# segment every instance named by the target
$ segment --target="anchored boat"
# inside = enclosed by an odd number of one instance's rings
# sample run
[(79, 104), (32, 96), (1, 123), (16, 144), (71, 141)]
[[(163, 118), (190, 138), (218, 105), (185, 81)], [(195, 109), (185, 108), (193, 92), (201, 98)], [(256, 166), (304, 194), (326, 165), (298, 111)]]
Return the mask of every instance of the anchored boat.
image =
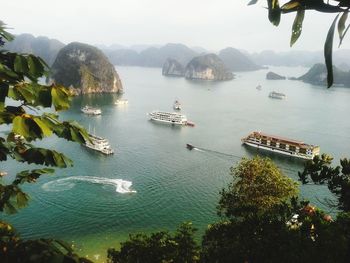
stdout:
[(273, 91), (269, 93), (269, 97), (271, 98), (278, 99), (286, 99), (286, 95), (283, 93), (281, 93)]
[(159, 122), (172, 124), (175, 125), (186, 125), (187, 121), (187, 120), (186, 116), (179, 113), (173, 112), (154, 111), (150, 113), (149, 112), (150, 120), (151, 120)]
[(266, 134), (261, 132), (255, 131), (250, 134), (246, 137), (241, 139), (242, 143), (250, 146), (286, 155), (300, 158), (305, 159), (313, 159), (313, 157), (320, 154), (320, 147), (315, 145), (307, 144), (302, 141), (295, 140), (273, 135)]
[(111, 147), (107, 139), (103, 138), (93, 134), (89, 134), (89, 135), (91, 142), (87, 141), (83, 145), (88, 148), (102, 153), (108, 155), (110, 155), (114, 153), (114, 151)]
[(128, 104), (128, 100), (126, 99), (121, 99), (119, 100), (120, 99), (116, 100), (114, 104), (117, 105), (127, 105)]
[(101, 109), (92, 107), (87, 105), (82, 108), (81, 107), (81, 111), (85, 114), (90, 115), (101, 115), (102, 113)]

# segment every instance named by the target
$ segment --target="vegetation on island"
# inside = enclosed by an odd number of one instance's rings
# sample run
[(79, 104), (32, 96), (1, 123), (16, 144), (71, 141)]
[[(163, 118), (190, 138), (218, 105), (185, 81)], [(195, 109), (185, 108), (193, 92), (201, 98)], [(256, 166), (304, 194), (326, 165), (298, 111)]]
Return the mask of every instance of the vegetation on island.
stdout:
[[(51, 174), (55, 171), (51, 167), (63, 168), (72, 166), (73, 162), (67, 156), (57, 151), (36, 146), (37, 142), (43, 139), (54, 135), (65, 140), (83, 143), (90, 138), (84, 128), (74, 121), (61, 121), (56, 113), (50, 113), (50, 109), (57, 111), (66, 110), (70, 107), (71, 94), (66, 87), (54, 84), (50, 85), (44, 85), (39, 82), (39, 78), (44, 77), (48, 71), (48, 67), (42, 59), (30, 54), (21, 54), (0, 50), (0, 126), (9, 129), (8, 135), (0, 134), (0, 162), (12, 160), (22, 163), (37, 165), (38, 169), (25, 170), (15, 174), (10, 171), (0, 171), (0, 213), (13, 214), (28, 204), (29, 196), (22, 189), (22, 185), (29, 183), (35, 183), (43, 174)], [(91, 262), (79, 257), (74, 253), (70, 245), (63, 241), (50, 239), (26, 240), (21, 239), (11, 225), (0, 220), (0, 256), (1, 262), (58, 262)], [(0, 46), (4, 45), (5, 41), (11, 41), (14, 37), (7, 32), (5, 24), (0, 21)]]
[(116, 93), (122, 91), (122, 84), (118, 74), (112, 64), (108, 60), (106, 56), (96, 47), (86, 44), (74, 42), (67, 45), (60, 50), (53, 65), (51, 70), (52, 72), (51, 76), (55, 82), (71, 88), (72, 91), (77, 94), (98, 93)]

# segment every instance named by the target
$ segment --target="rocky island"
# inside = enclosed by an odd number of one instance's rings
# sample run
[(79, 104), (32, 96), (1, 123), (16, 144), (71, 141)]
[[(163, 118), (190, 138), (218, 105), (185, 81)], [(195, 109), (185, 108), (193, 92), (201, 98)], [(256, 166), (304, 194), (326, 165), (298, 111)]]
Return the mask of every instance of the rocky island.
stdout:
[(263, 67), (256, 64), (247, 56), (241, 52), (237, 49), (230, 47), (224, 49), (219, 52), (219, 57), (225, 64), (228, 68), (230, 70), (234, 72), (251, 71), (262, 69)]
[(100, 93), (116, 93), (122, 91), (122, 83), (113, 65), (108, 60), (106, 56), (98, 48), (82, 43), (74, 42), (69, 44), (60, 50), (52, 67), (52, 77), (55, 82), (71, 88), (75, 94)]
[[(315, 85), (319, 85), (326, 86), (327, 84), (327, 73), (326, 66), (323, 64), (319, 63), (317, 64), (316, 64), (305, 74), (295, 79), (297, 80), (301, 80), (304, 82), (309, 83)], [(346, 72), (341, 70), (335, 66), (333, 66), (334, 84), (334, 85), (343, 86), (350, 86), (350, 72)]]
[(216, 80), (220, 81), (227, 80), (233, 80), (233, 73), (229, 71), (221, 59), (217, 55), (213, 54), (207, 54), (205, 55), (199, 56), (192, 59), (187, 65), (185, 71), (185, 77), (188, 79), (212, 80)]
[(168, 58), (164, 64), (162, 68), (162, 75), (167, 76), (184, 76), (185, 70), (184, 66), (174, 59)]
[(271, 80), (284, 80), (287, 78), (284, 76), (282, 76), (276, 73), (270, 71), (270, 73), (269, 71), (266, 75), (266, 79)]

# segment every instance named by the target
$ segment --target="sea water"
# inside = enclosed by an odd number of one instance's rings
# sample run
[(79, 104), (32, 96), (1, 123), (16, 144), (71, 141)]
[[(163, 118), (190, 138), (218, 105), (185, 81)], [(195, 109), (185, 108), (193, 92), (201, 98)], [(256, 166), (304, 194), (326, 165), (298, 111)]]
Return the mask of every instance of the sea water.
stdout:
[[(307, 143), (320, 145), (321, 151), (333, 155), (337, 165), (339, 158), (350, 157), (350, 124), (348, 117), (350, 110), (350, 88), (326, 88), (290, 80), (266, 80), (266, 73), (270, 70), (289, 77), (299, 76), (307, 72), (306, 68), (275, 68), (253, 72), (237, 73), (234, 80), (225, 82), (192, 81), (181, 78), (163, 77), (159, 68), (118, 67), (117, 70), (122, 80), (125, 93), (121, 95), (87, 95), (75, 98), (71, 110), (59, 114), (62, 120), (76, 120), (98, 135), (108, 139), (115, 152), (113, 156), (105, 156), (81, 146), (55, 138), (46, 139), (38, 144), (63, 152), (75, 162), (73, 168), (57, 169), (54, 175), (42, 176), (37, 183), (23, 186), (32, 198), (28, 206), (15, 215), (3, 217), (14, 225), (24, 238), (53, 237), (72, 242), (79, 253), (94, 260), (104, 261), (107, 247), (118, 247), (119, 242), (127, 239), (129, 233), (148, 232), (167, 229), (174, 230), (181, 222), (190, 221), (203, 233), (207, 225), (217, 220), (216, 208), (219, 198), (219, 192), (231, 179), (229, 172), (230, 167), (236, 165), (241, 157), (251, 157), (259, 153), (267, 156), (274, 160), (284, 173), (297, 181), (297, 171), (302, 170), (303, 160), (262, 152), (241, 145), (240, 139), (254, 130), (305, 141)], [(175, 100), (179, 100), (182, 105), (182, 113), (195, 123), (196, 127), (182, 127), (160, 124), (148, 120), (147, 113), (154, 110), (173, 111), (172, 107)], [(324, 197), (333, 198), (325, 186), (301, 186), (301, 195), (331, 213), (322, 201)], [(25, 165), (11, 161), (2, 164), (2, 169), (9, 172), (9, 179), (18, 171), (29, 168)], [(102, 116), (88, 116), (81, 113), (80, 108), (86, 105), (97, 106), (102, 109)], [(274, 100), (267, 96), (272, 91), (286, 93), (286, 100)], [(119, 98), (128, 99), (128, 105), (113, 105)], [(191, 143), (201, 150), (188, 151), (185, 143)], [(260, 91), (255, 88), (259, 85), (263, 86)]]

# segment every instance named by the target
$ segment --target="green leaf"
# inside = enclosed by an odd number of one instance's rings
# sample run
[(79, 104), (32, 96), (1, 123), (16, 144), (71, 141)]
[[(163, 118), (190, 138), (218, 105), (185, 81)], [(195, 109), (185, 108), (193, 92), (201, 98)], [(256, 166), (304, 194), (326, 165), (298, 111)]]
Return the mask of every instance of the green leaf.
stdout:
[(298, 10), (301, 6), (300, 2), (297, 0), (293, 0), (283, 5), (281, 8), (283, 11), (287, 12), (291, 11)]
[(34, 117), (34, 120), (36, 123), (40, 128), (44, 136), (47, 137), (52, 135), (52, 131), (40, 118), (36, 117), (35, 119)]
[(345, 11), (340, 18), (338, 24), (338, 32), (340, 40), (341, 40), (345, 29), (345, 24), (348, 17), (348, 11)]
[(70, 101), (71, 97), (68, 89), (62, 86), (52, 86), (51, 92), (52, 100), (54, 106), (56, 111), (65, 110), (69, 108), (70, 106)]
[(27, 61), (25, 57), (21, 55), (16, 55), (14, 63), (14, 69), (15, 71), (20, 73), (27, 74), (29, 70)]
[(333, 44), (334, 34), (336, 22), (339, 16), (339, 13), (335, 18), (328, 32), (324, 47), (324, 54), (327, 71), (327, 87), (329, 88), (332, 86), (333, 82), (333, 69), (332, 58)]
[(268, 17), (270, 21), (273, 25), (278, 26), (280, 22), (281, 14), (281, 9), (280, 9), (278, 0), (268, 0), (268, 8), (269, 12), (268, 13)]
[(21, 191), (18, 191), (16, 195), (16, 199), (17, 205), (18, 208), (22, 208), (26, 206), (29, 200), (29, 196)]
[(299, 10), (298, 9), (293, 25), (292, 30), (292, 34), (290, 44), (290, 46), (293, 46), (300, 36), (302, 31), (302, 26), (304, 18), (305, 10), (303, 9)]
[(3, 111), (4, 109), (4, 107), (5, 103), (4, 105), (5, 100), (8, 95), (9, 85), (3, 82), (1, 82), (0, 85), (0, 111)]
[(13, 125), (12, 132), (14, 132), (16, 134), (22, 135), (23, 137), (28, 138), (30, 137), (30, 132), (28, 127), (25, 122), (25, 119), (21, 116), (16, 116), (13, 120)]
[(41, 77), (44, 73), (44, 66), (41, 62), (37, 57), (33, 55), (29, 55), (28, 58), (29, 73), (34, 77), (36, 78)]
[(253, 5), (257, 3), (259, 1), (257, 0), (252, 0), (247, 4), (249, 5)]

